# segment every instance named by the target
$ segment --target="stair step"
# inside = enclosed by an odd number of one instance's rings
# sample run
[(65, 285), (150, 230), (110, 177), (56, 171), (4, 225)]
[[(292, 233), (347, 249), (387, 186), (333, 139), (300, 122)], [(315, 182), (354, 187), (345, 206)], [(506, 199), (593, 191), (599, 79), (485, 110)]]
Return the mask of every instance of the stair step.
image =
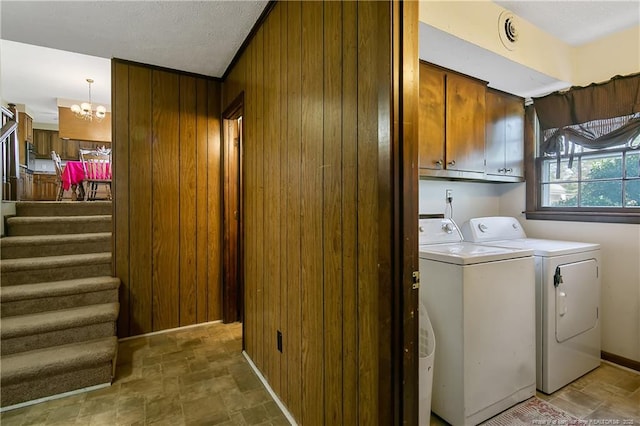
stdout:
[(87, 387), (111, 382), (118, 344), (116, 336), (112, 336), (86, 342), (70, 344), (10, 355), (3, 356), (0, 371), (1, 382), (0, 405), (6, 407), (23, 402)]
[(7, 218), (6, 223), (7, 227), (6, 232), (8, 236), (45, 235), (73, 234), (94, 232), (99, 233), (112, 232), (112, 224), (111, 215), (93, 215), (91, 216), (68, 216), (42, 217), (30, 216), (24, 217), (18, 216)]
[(79, 279), (9, 286), (0, 287), (0, 317), (5, 317), (85, 306), (118, 301), (118, 290), (120, 283), (120, 279), (109, 276), (102, 276)]
[(16, 202), (16, 216), (71, 216), (108, 215), (112, 215), (112, 205), (111, 201), (93, 201), (89, 202), (67, 201), (40, 201), (36, 202)]
[(52, 256), (80, 253), (89, 253), (106, 252), (111, 250), (112, 240), (110, 231), (101, 233), (70, 234), (56, 235), (18, 236), (7, 237), (0, 239), (0, 255), (1, 259), (14, 259), (18, 258)]
[(111, 261), (112, 257), (110, 252), (96, 253), (69, 255), (40, 257), (3, 260), (0, 266), (0, 282), (2, 286), (65, 280), (100, 276), (111, 275)]
[(119, 303), (104, 303), (106, 304), (95, 305), (9, 317), (3, 319), (0, 334), (2, 345), (0, 349), (4, 361), (4, 355), (30, 351), (43, 348), (112, 336), (115, 334), (115, 322), (118, 317)]

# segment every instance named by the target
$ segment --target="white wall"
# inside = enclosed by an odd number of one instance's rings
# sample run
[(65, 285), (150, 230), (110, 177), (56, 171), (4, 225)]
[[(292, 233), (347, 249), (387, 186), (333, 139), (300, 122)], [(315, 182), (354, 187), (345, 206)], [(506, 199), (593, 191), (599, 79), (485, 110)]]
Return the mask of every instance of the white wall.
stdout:
[[(474, 216), (496, 215), (513, 216), (519, 219), (528, 235), (532, 237), (594, 242), (601, 245), (602, 253), (602, 350), (640, 362), (640, 225), (585, 222), (527, 221), (522, 213), (525, 209), (525, 184), (498, 184), (421, 180), (419, 186), (419, 213), (444, 213), (445, 188), (454, 189), (454, 220), (459, 224)], [(515, 52), (507, 52), (495, 37), (494, 24), (502, 8), (491, 2), (485, 1), (463, 2), (439, 1), (422, 1), (420, 5), (420, 20), (543, 73), (579, 85), (605, 81), (617, 74), (624, 75), (640, 71), (640, 27), (631, 28), (598, 41), (574, 49), (558, 43), (544, 43), (550, 36), (540, 35), (540, 30), (524, 25), (522, 29), (537, 37), (522, 37), (539, 40), (537, 44), (523, 45)], [(567, 49), (570, 53), (571, 63), (567, 63)]]

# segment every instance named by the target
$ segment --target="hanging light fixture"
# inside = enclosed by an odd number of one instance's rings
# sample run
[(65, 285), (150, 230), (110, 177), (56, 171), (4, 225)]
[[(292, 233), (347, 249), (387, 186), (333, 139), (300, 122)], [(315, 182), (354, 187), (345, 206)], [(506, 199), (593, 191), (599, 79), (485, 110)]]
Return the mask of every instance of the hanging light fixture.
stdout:
[(74, 103), (70, 108), (76, 117), (82, 119), (91, 121), (95, 118), (97, 121), (101, 121), (106, 115), (106, 109), (104, 106), (100, 105), (96, 107), (95, 113), (94, 113), (92, 104), (91, 95), (91, 84), (95, 81), (88, 77), (86, 80), (89, 85), (89, 101), (81, 103), (80, 105)]

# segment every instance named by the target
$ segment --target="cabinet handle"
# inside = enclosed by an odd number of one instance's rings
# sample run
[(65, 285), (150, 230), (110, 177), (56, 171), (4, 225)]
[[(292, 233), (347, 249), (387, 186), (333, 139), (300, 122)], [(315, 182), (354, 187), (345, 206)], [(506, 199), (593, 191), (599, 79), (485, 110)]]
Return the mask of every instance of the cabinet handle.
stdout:
[(440, 167), (443, 165), (443, 160), (441, 159), (436, 161), (435, 160), (434, 164)]
[(455, 160), (452, 160), (447, 163), (449, 166), (455, 166), (456, 163)]
[(505, 173), (510, 173), (514, 170), (511, 168), (507, 168), (506, 170), (505, 168)]
[(506, 173), (507, 169), (505, 168), (499, 168), (498, 171), (500, 173)]

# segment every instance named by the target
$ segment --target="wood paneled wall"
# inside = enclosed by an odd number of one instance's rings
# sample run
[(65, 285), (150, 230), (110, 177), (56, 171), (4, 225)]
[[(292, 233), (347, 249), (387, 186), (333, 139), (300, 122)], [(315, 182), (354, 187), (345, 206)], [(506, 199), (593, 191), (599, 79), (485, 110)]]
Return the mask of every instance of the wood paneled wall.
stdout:
[(112, 65), (113, 118), (114, 267), (115, 275), (121, 279), (118, 336), (122, 337), (221, 319), (221, 210), (220, 115), (221, 83), (208, 79), (115, 60)]
[[(402, 57), (392, 57), (393, 39), (403, 32), (399, 29), (392, 35), (392, 22), (401, 9), (393, 2), (327, 2), (289, 1), (276, 4), (224, 82), (222, 105), (226, 107), (243, 92), (243, 194), (245, 309), (244, 348), (297, 421), (304, 425), (366, 425), (398, 423), (402, 404), (400, 391), (402, 372), (394, 368), (402, 364), (404, 338), (392, 340), (392, 317), (401, 318), (402, 303), (395, 303), (403, 292), (403, 241), (413, 244), (407, 264), (417, 270), (417, 208), (409, 214), (412, 240), (401, 239), (402, 206), (392, 206), (402, 199), (403, 184), (398, 182), (404, 154), (414, 171), (406, 174), (414, 208), (417, 201), (417, 140), (409, 140), (405, 151), (398, 147), (399, 130), (404, 123), (397, 111), (405, 107), (396, 103), (401, 78), (396, 74)], [(410, 105), (416, 113), (406, 119), (417, 120), (417, 4), (403, 18), (411, 21), (416, 50), (406, 63), (415, 101)], [(277, 331), (283, 332), (283, 352), (277, 349)], [(417, 377), (407, 398), (417, 398)], [(406, 316), (417, 323), (415, 309)], [(403, 22), (397, 17), (394, 26)]]

